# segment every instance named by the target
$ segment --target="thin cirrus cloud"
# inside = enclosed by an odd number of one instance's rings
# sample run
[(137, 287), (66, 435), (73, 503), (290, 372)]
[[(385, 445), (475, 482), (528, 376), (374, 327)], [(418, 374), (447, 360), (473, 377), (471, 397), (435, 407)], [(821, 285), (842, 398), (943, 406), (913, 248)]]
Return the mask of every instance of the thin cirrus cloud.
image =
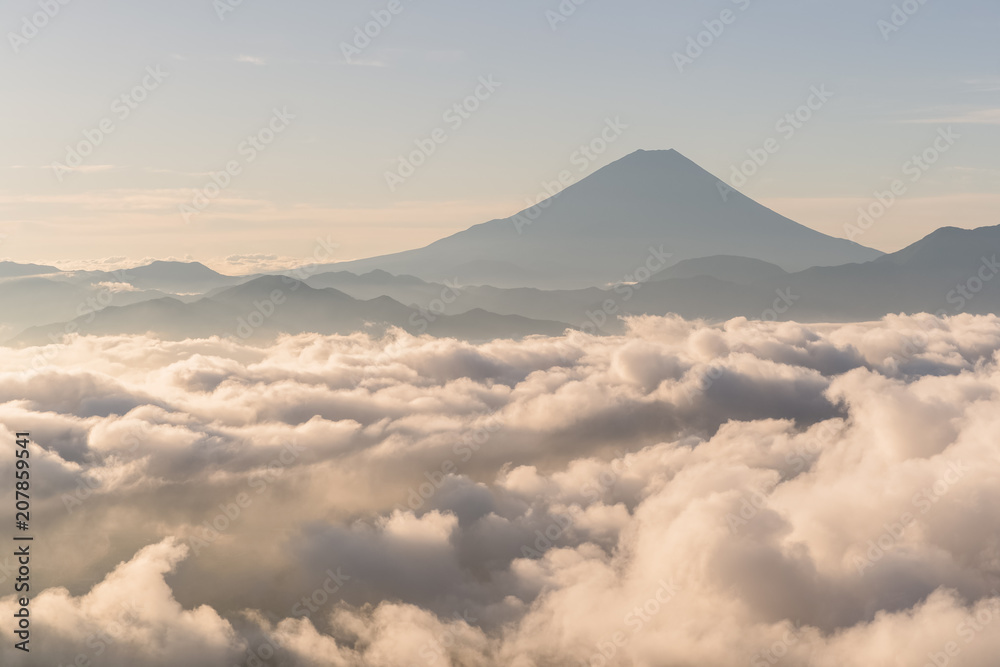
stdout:
[(235, 58), (236, 62), (262, 66), (266, 64), (266, 60), (261, 57), (249, 55), (240, 55)]
[[(993, 666), (1000, 638), (987, 621), (1000, 622), (995, 550), (1000, 523), (996, 435), (1000, 430), (1000, 321), (994, 316), (918, 316), (842, 325), (749, 322), (742, 318), (714, 326), (667, 317), (636, 318), (623, 337), (564, 336), (478, 344), (408, 336), (289, 336), (263, 348), (220, 339), (167, 342), (145, 337), (79, 338), (43, 349), (1, 349), (0, 423), (24, 424), (44, 447), (32, 464), (46, 484), (34, 499), (48, 549), (38, 554), (39, 592), (32, 603), (40, 634), (38, 660), (67, 663), (88, 650), (86, 636), (103, 636), (102, 664), (213, 665), (272, 659), (284, 665), (532, 664), (754, 664), (821, 665), (920, 664), (954, 644), (969, 667)], [(17, 603), (10, 596), (0, 599), (0, 613), (11, 614)], [(78, 540), (81, 525), (101, 539)], [(71, 546), (75, 558), (54, 563)]]
[(906, 123), (955, 124), (996, 125), (1000, 124), (1000, 108), (989, 108), (961, 109), (935, 112), (924, 118), (908, 119)]

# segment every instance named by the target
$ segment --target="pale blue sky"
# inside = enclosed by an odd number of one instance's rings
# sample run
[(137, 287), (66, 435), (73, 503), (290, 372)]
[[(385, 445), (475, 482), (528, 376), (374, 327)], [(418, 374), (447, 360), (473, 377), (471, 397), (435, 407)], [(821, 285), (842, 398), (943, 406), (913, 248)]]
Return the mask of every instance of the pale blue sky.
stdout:
[[(779, 138), (780, 148), (742, 190), (806, 225), (840, 236), (877, 191), (902, 176), (909, 157), (931, 146), (939, 129), (950, 125), (960, 138), (858, 242), (885, 250), (897, 249), (938, 227), (995, 224), (1000, 196), (1000, 39), (1000, 8), (994, 0), (930, 0), (885, 40), (877, 22), (890, 19), (894, 2), (879, 0), (721, 0), (671, 3), (649, 0), (587, 0), (553, 32), (546, 15), (560, 0), (400, 0), (402, 9), (351, 65), (340, 46), (390, 1), (245, 0), (221, 21), (212, 0), (41, 0), (60, 9), (36, 35), (13, 46), (10, 39), (39, 8), (39, 0), (8, 0), (0, 9), (5, 44), (0, 45), (0, 232), (6, 233), (0, 255), (25, 261), (190, 256), (221, 268), (226, 256), (262, 254), (262, 266), (311, 256), (318, 237), (331, 238), (344, 260), (413, 247), (491, 218), (511, 215), (570, 163), (578, 146), (598, 136), (607, 118), (618, 118), (629, 127), (581, 176), (636, 149), (675, 148), (722, 178), (771, 136)], [(391, 192), (384, 173), (439, 126), (449, 139), (404, 183)], [(52, 166), (107, 117), (115, 125), (78, 169), (60, 181)], [(179, 208), (232, 160), (241, 168), (230, 185), (198, 215), (183, 218)], [(789, 139), (775, 130), (777, 120), (807, 101), (812, 86), (825, 86), (834, 95)], [(681, 73), (673, 55), (726, 9), (732, 23)], [(476, 90), (481, 76), (501, 84), (459, 128), (443, 120), (444, 111)], [(240, 144), (268, 124), (276, 107), (296, 116), (251, 163)], [(147, 66), (169, 74), (124, 120), (113, 101), (142, 82)]]

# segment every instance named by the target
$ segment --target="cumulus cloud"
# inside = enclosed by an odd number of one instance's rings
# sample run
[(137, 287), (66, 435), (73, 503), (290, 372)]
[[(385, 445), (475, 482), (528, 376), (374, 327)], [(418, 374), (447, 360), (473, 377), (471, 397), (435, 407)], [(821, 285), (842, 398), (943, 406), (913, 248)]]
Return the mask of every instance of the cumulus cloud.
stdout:
[[(992, 665), (1000, 646), (1000, 367), (1000, 317), (937, 318), (920, 315), (843, 325), (750, 322), (741, 318), (717, 326), (660, 316), (633, 319), (623, 337), (593, 337), (580, 332), (477, 345), (392, 332), (388, 337), (289, 335), (264, 348), (221, 339), (169, 342), (143, 337), (73, 337), (64, 344), (24, 350), (0, 348), (0, 423), (11, 431), (30, 430), (39, 447), (33, 455), (33, 512), (38, 529), (33, 608), (38, 660), (70, 664), (80, 653), (109, 665), (595, 665), (925, 665), (944, 658), (975, 667)], [(5, 644), (0, 662), (16, 665), (21, 656)], [(0, 598), (0, 615), (12, 615), (16, 601)], [(11, 565), (0, 558), (0, 577), (11, 577)], [(12, 475), (10, 460), (1, 462), (0, 475)]]

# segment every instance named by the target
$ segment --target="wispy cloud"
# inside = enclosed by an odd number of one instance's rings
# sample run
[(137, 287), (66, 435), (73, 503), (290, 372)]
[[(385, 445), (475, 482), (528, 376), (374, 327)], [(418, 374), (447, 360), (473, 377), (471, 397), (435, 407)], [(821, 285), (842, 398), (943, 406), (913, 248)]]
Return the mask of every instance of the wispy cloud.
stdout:
[(969, 87), (967, 92), (1000, 92), (1000, 78), (978, 78), (976, 79), (968, 79), (962, 82)]
[[(107, 171), (117, 169), (124, 169), (125, 167), (117, 165), (104, 164), (102, 165), (83, 165), (76, 167), (60, 166), (59, 168), (62, 170), (85, 173), (92, 172)], [(55, 165), (10, 165), (2, 168), (13, 170), (51, 170), (55, 169)]]
[(979, 108), (977, 109), (954, 109), (946, 111), (940, 111), (926, 117), (909, 119), (904, 120), (905, 123), (934, 124), (968, 124), (991, 125), (1000, 125), (1000, 108)]
[(266, 62), (263, 58), (255, 56), (247, 55), (240, 55), (235, 58), (236, 62), (250, 64), (258, 66), (262, 66), (266, 64)]
[[(126, 167), (117, 165), (105, 164), (99, 165), (83, 165), (75, 167), (72, 167), (61, 165), (57, 168), (62, 171), (68, 171), (80, 173), (89, 173), (109, 171), (114, 170), (125, 169)], [(54, 165), (46, 166), (41, 168), (45, 169), (57, 169)]]

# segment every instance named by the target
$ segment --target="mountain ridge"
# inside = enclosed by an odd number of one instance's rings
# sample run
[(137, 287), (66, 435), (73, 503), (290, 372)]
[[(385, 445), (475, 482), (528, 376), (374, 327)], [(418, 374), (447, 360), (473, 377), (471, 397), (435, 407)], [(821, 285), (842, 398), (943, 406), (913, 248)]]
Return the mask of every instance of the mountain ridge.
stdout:
[[(606, 166), (538, 204), (509, 217), (481, 223), (417, 249), (372, 258), (323, 265), (322, 269), (364, 272), (376, 269), (432, 280), (456, 277), (469, 284), (487, 284), (498, 287), (583, 287), (612, 283), (642, 263), (647, 247), (663, 245), (676, 261), (719, 255), (737, 255), (772, 263), (787, 271), (873, 260), (883, 253), (844, 239), (827, 236), (778, 214), (733, 189), (675, 150), (637, 151)], [(504, 263), (512, 268), (498, 277), (496, 267)], [(517, 273), (536, 273), (529, 282)]]
[(332, 288), (316, 289), (286, 276), (264, 276), (234, 287), (214, 296), (187, 303), (171, 296), (123, 306), (111, 306), (67, 322), (28, 328), (4, 344), (16, 346), (43, 345), (58, 341), (64, 334), (77, 333), (85, 335), (137, 335), (152, 333), (166, 340), (181, 340), (188, 338), (231, 337), (253, 342), (272, 340), (282, 334), (316, 333), (346, 335), (360, 331), (381, 335), (394, 326), (416, 335), (457, 336), (471, 340), (491, 340), (497, 338), (517, 338), (534, 334), (560, 335), (569, 327), (565, 323), (486, 313), (449, 316), (420, 312), (383, 295), (364, 302)]

